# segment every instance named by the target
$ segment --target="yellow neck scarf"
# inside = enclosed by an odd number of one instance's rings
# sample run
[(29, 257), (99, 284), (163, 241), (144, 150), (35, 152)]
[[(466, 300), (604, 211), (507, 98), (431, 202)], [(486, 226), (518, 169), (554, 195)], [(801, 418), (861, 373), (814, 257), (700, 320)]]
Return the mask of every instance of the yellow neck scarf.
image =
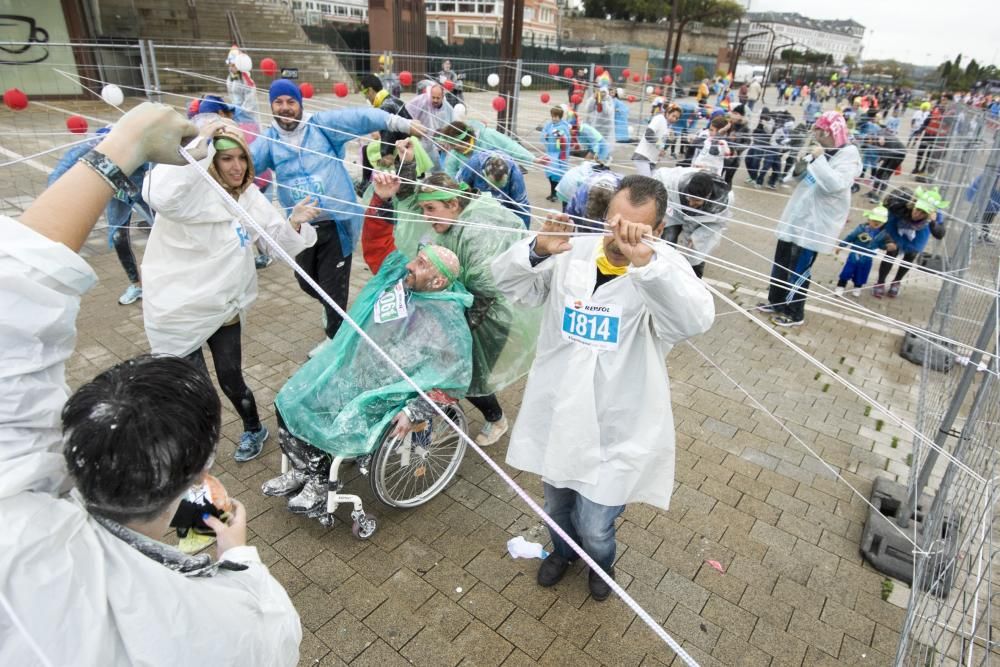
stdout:
[(604, 245), (603, 241), (598, 244), (597, 249), (596, 262), (598, 270), (605, 275), (609, 275), (620, 276), (626, 274), (628, 266), (617, 266), (612, 264), (607, 258), (605, 254)]
[(377, 109), (380, 108), (385, 99), (390, 95), (389, 90), (383, 89), (377, 93), (373, 102), (372, 106)]

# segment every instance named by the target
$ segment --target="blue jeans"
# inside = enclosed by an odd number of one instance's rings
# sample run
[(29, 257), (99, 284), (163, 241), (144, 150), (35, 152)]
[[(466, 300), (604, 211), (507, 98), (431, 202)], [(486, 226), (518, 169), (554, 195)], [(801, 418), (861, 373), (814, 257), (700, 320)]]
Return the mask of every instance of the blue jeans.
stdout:
[[(544, 510), (573, 540), (577, 542), (602, 569), (609, 572), (614, 562), (616, 549), (614, 520), (624, 511), (625, 506), (606, 506), (590, 501), (572, 489), (554, 487), (544, 482)], [(550, 534), (554, 547), (554, 552), (570, 561), (575, 561), (579, 557), (568, 544), (550, 529)]]

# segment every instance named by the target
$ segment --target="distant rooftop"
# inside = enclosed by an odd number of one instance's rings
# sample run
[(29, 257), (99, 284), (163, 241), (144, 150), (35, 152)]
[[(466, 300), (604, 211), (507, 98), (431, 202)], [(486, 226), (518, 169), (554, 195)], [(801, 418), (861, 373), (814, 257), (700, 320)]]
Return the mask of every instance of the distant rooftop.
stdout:
[(778, 23), (802, 27), (820, 31), (830, 31), (845, 34), (852, 34), (859, 28), (863, 30), (864, 26), (852, 19), (842, 20), (823, 20), (809, 18), (793, 12), (752, 12), (745, 15), (746, 20), (757, 23)]

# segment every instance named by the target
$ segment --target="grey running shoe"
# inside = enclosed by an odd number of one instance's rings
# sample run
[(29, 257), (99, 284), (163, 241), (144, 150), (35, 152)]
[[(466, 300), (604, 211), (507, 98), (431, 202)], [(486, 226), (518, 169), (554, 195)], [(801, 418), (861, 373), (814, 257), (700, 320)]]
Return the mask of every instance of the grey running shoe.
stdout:
[(281, 497), (288, 496), (301, 490), (309, 477), (304, 473), (291, 467), (287, 472), (269, 480), (262, 485), (262, 492), (265, 496), (276, 497)]
[(289, 500), (288, 504), (288, 508), (292, 513), (299, 514), (310, 514), (324, 507), (327, 501), (328, 480), (320, 477), (310, 477), (300, 492)]

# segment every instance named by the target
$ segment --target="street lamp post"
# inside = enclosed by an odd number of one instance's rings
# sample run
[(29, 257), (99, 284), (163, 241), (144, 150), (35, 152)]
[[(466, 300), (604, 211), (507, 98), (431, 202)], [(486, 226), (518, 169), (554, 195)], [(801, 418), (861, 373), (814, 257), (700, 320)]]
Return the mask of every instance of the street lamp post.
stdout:
[(763, 87), (761, 95), (762, 99), (766, 93), (766, 89), (770, 79), (774, 56), (777, 50), (793, 46), (798, 44), (795, 40), (775, 46), (770, 50), (766, 64), (766, 68)]
[(763, 31), (750, 34), (743, 37), (734, 44), (734, 54), (730, 63), (730, 67), (729, 71), (735, 76), (737, 65), (746, 41), (752, 38), (767, 34), (767, 31), (771, 33), (773, 38), (774, 33), (772, 29), (765, 27)]

